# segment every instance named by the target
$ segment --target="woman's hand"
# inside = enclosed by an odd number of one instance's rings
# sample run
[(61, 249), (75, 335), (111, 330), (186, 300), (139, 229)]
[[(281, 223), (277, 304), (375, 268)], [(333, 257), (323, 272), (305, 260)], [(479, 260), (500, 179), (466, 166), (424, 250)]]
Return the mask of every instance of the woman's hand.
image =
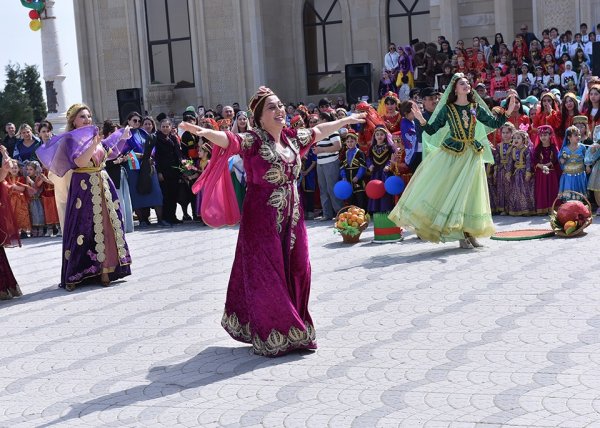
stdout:
[(413, 101), (411, 101), (411, 111), (416, 119), (420, 122), (419, 123), (423, 125), (426, 121), (423, 116), (421, 111), (417, 104)]
[(366, 121), (367, 114), (365, 113), (354, 113), (352, 114), (346, 118), (346, 123), (349, 124), (354, 124), (365, 123)]
[(198, 136), (202, 136), (204, 128), (202, 128), (196, 125), (183, 121), (177, 127), (185, 132), (186, 131)]
[(508, 108), (506, 112), (508, 116), (512, 115), (516, 105), (516, 101), (514, 93), (509, 96), (509, 103)]
[(122, 134), (121, 139), (128, 140), (130, 137), (131, 139), (131, 129), (129, 125), (127, 125), (124, 129)]

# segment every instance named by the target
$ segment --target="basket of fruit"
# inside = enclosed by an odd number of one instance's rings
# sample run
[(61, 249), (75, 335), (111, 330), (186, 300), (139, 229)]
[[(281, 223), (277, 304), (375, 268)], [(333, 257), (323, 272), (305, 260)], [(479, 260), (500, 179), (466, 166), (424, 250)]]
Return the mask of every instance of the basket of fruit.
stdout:
[(367, 228), (369, 220), (369, 215), (362, 209), (353, 205), (342, 207), (336, 216), (335, 229), (336, 232), (342, 235), (343, 242), (348, 243), (355, 243), (359, 242), (361, 233)]
[(585, 195), (574, 191), (564, 191), (554, 201), (550, 217), (550, 223), (556, 235), (569, 238), (580, 235), (592, 222), (592, 207)]

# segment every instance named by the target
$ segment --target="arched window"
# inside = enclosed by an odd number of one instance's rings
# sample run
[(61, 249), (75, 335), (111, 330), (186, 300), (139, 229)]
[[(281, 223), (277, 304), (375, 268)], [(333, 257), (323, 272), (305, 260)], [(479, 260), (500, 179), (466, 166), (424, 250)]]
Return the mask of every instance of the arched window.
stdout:
[(308, 95), (344, 92), (344, 83), (342, 72), (344, 66), (343, 43), (343, 32), (341, 8), (338, 0), (305, 0), (303, 12), (304, 39)]
[(418, 38), (420, 41), (429, 42), (431, 38), (430, 23), (430, 0), (388, 0), (388, 28), (389, 42), (393, 42), (400, 46), (407, 45), (413, 40)]
[(188, 4), (187, 0), (145, 0), (145, 12), (148, 41), (150, 76), (152, 83), (175, 83), (177, 87), (194, 87), (194, 76), (192, 60), (191, 43)]

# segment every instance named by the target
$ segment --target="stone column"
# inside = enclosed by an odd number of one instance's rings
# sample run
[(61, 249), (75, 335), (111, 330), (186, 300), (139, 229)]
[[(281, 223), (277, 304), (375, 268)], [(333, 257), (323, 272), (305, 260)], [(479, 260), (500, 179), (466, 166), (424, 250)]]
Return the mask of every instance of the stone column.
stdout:
[[(515, 34), (514, 26), (513, 7), (513, 0), (495, 0), (494, 3), (495, 29), (496, 33), (502, 33), (506, 41), (511, 40), (511, 35)], [(495, 41), (490, 39), (490, 43), (494, 45)]]
[(43, 78), (45, 82), (47, 104), (48, 110), (48, 118), (52, 123), (55, 129), (55, 133), (63, 131), (66, 125), (66, 112), (69, 106), (64, 83), (66, 76), (64, 70), (57, 30), (57, 20), (53, 9), (55, 2), (54, 0), (46, 0), (46, 8), (41, 17), (42, 21), (41, 38), (42, 46)]
[(458, 12), (458, 5), (456, 1), (452, 0), (439, 0), (440, 16), (440, 32), (450, 43), (451, 47), (455, 46), (456, 41), (460, 39), (460, 24)]

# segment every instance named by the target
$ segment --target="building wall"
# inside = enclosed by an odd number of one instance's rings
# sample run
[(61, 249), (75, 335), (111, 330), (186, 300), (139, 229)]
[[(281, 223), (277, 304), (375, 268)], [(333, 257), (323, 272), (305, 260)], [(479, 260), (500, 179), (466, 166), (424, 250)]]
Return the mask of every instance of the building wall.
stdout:
[[(236, 101), (244, 105), (259, 85), (266, 84), (276, 91), (283, 101), (316, 101), (320, 96), (307, 96), (302, 17), (304, 0), (188, 0), (191, 22), (195, 88), (175, 89), (170, 108), (180, 114), (186, 106), (202, 104), (209, 106)], [(118, 117), (116, 89), (141, 87), (146, 97), (149, 93), (149, 70), (143, 0), (124, 1), (120, 0), (74, 1), (77, 25), (83, 101), (90, 103), (97, 118)], [(469, 45), (471, 37), (486, 35), (492, 43), (495, 32), (502, 32), (508, 41), (524, 22), (534, 31), (554, 25), (561, 29), (577, 29), (581, 16), (588, 16), (599, 0), (430, 0), (430, 14), (431, 42), (443, 33), (453, 44), (461, 37)], [(387, 50), (387, 0), (339, 0), (343, 19), (342, 29), (344, 36), (340, 49), (346, 64), (368, 62), (373, 64), (373, 87), (375, 91), (382, 66), (383, 55)], [(587, 20), (591, 31), (595, 25), (591, 15)], [(395, 41), (403, 45), (409, 41)]]

